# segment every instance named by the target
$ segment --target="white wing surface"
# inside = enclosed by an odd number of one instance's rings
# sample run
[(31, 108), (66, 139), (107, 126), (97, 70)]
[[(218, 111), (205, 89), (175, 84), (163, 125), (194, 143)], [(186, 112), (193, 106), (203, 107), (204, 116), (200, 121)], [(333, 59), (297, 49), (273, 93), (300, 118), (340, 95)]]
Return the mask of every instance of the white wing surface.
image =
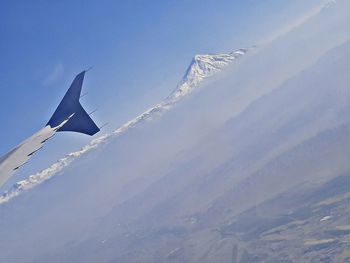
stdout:
[(14, 172), (28, 161), (33, 154), (42, 148), (44, 143), (56, 133), (56, 129), (49, 127), (51, 126), (47, 126), (42, 129), (27, 139), (15, 148), (0, 159), (0, 186), (6, 182), (13, 174)]

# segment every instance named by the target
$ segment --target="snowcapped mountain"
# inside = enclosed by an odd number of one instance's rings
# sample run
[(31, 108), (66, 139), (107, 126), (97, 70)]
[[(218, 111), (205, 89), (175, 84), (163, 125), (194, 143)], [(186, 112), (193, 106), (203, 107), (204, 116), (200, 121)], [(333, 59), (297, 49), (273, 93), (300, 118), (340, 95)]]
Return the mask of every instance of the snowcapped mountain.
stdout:
[(90, 151), (96, 148), (101, 144), (106, 142), (113, 137), (122, 134), (131, 128), (144, 121), (150, 120), (154, 117), (158, 116), (173, 107), (175, 104), (195, 90), (199, 88), (201, 83), (206, 79), (211, 77), (216, 73), (222, 70), (235, 60), (246, 54), (250, 49), (240, 49), (227, 54), (224, 53), (216, 54), (196, 55), (192, 60), (184, 76), (174, 91), (166, 98), (161, 102), (123, 125), (111, 133), (103, 135), (95, 139), (78, 151), (70, 153), (53, 164), (49, 167), (33, 175), (30, 175), (27, 179), (20, 181), (15, 184), (6, 192), (0, 196), (0, 204), (7, 202), (14, 197), (20, 195), (23, 191), (31, 189), (49, 179), (64, 168), (66, 167), (77, 158)]
[(226, 54), (199, 55), (196, 55), (193, 59), (182, 80), (178, 86), (174, 91), (167, 99), (168, 100), (173, 101), (184, 96), (192, 91), (205, 79), (211, 76), (217, 72), (221, 70), (229, 64), (234, 60), (245, 54), (249, 50), (245, 49), (239, 49), (239, 50)]

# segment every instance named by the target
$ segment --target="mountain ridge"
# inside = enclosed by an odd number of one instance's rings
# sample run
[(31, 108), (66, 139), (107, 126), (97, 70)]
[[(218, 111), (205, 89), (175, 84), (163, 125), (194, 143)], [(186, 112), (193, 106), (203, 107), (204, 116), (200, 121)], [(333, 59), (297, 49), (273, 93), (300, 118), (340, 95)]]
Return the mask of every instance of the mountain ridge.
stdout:
[(49, 167), (35, 174), (31, 175), (26, 179), (19, 181), (16, 183), (0, 196), (0, 205), (9, 201), (13, 198), (18, 196), (23, 192), (29, 190), (53, 177), (57, 173), (66, 167), (76, 159), (88, 152), (96, 148), (100, 145), (106, 142), (113, 137), (120, 135), (144, 121), (151, 120), (153, 116), (158, 116), (168, 110), (185, 97), (199, 88), (201, 83), (205, 80), (224, 69), (235, 60), (246, 54), (250, 49), (239, 49), (229, 53), (195, 55), (186, 71), (186, 72), (174, 91), (161, 102), (150, 108), (112, 132), (101, 136), (93, 140), (88, 144), (77, 151), (68, 154), (54, 163)]

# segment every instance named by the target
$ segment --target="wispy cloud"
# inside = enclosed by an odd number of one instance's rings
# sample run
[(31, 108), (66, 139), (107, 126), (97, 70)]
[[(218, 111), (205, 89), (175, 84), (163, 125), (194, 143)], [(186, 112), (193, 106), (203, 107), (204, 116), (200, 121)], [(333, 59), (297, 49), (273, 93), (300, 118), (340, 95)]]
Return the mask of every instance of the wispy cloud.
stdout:
[(296, 29), (301, 26), (324, 10), (330, 7), (337, 2), (335, 1), (337, 0), (327, 0), (325, 1), (324, 1), (318, 6), (309, 11), (279, 30), (269, 37), (261, 42), (261, 43), (257, 45), (264, 45), (268, 44), (290, 32), (295, 29)]
[(64, 72), (64, 67), (62, 63), (57, 63), (59, 64), (56, 64), (48, 75), (43, 81), (43, 85), (47, 86), (53, 83), (62, 76), (63, 76)]

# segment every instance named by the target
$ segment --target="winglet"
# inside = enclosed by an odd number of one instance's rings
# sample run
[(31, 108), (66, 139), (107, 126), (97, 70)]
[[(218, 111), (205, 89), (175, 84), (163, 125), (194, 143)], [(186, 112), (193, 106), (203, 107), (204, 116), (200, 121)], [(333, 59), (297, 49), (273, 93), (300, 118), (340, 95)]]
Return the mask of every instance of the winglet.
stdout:
[[(91, 136), (95, 134), (101, 130), (98, 127), (90, 117), (88, 113), (83, 108), (79, 101), (81, 94), (82, 86), (86, 70), (84, 70), (76, 76), (68, 90), (57, 108), (47, 124), (53, 127), (61, 127), (56, 131), (69, 131), (83, 133)], [(66, 121), (66, 123), (62, 123)]]
[(90, 66), (89, 68), (84, 71), (87, 72), (91, 70), (94, 66)]

